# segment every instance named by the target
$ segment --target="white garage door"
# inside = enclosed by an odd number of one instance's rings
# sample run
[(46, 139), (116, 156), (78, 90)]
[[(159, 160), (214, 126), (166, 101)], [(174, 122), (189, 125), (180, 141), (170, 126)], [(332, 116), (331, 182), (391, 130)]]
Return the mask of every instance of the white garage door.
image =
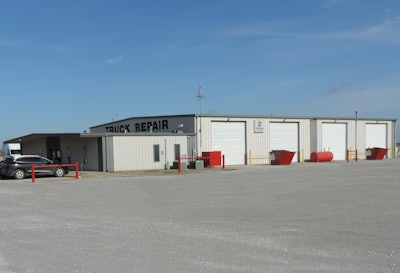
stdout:
[(225, 154), (225, 165), (238, 165), (245, 164), (245, 122), (212, 122), (212, 151), (221, 151), (224, 156)]
[(381, 148), (387, 148), (387, 125), (385, 124), (366, 124), (366, 148), (372, 148), (376, 147)]
[(292, 161), (297, 162), (299, 158), (298, 146), (299, 140), (299, 131), (298, 127), (299, 127), (298, 123), (270, 123), (269, 129), (270, 143), (270, 150), (286, 150), (291, 151), (296, 153)]
[(346, 124), (338, 123), (322, 123), (322, 146), (321, 151), (329, 151), (333, 153), (333, 160), (346, 160), (346, 153), (347, 145), (346, 136), (347, 128)]

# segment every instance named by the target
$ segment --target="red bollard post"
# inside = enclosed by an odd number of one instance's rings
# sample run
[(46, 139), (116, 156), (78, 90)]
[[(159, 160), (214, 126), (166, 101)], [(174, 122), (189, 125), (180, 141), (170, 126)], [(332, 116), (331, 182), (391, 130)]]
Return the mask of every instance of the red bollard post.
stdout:
[(225, 169), (225, 155), (222, 155), (222, 159), (223, 163), (222, 164), (222, 168)]
[(181, 173), (181, 158), (179, 155), (178, 160), (178, 173)]
[(75, 178), (78, 179), (79, 179), (79, 166), (77, 161), (75, 164), (76, 174)]
[(355, 152), (355, 161), (358, 162), (358, 149), (356, 149)]
[(32, 179), (32, 183), (35, 183), (35, 168), (33, 163), (31, 167)]

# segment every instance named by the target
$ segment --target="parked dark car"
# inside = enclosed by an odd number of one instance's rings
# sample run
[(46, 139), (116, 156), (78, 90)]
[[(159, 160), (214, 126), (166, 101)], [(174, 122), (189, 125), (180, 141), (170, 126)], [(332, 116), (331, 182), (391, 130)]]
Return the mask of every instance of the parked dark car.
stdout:
[(35, 168), (35, 175), (50, 175), (58, 177), (61, 177), (68, 173), (69, 171), (68, 167), (62, 167), (58, 166), (59, 164), (52, 161), (46, 158), (40, 156), (34, 155), (22, 155), (20, 156), (7, 158), (3, 161), (1, 165), (0, 170), (1, 177), (13, 177), (16, 179), (22, 179), (27, 176), (31, 176), (32, 170), (32, 165), (39, 166), (50, 165), (49, 167), (41, 168)]

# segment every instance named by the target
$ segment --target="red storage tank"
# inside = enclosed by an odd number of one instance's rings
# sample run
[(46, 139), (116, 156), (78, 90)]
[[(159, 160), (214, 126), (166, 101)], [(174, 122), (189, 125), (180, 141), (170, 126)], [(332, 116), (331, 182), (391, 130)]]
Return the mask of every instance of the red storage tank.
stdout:
[(202, 156), (204, 161), (204, 167), (208, 167), (219, 166), (223, 165), (221, 163), (222, 160), (221, 151), (212, 151), (210, 152), (202, 152)]
[(310, 157), (310, 161), (313, 162), (328, 162), (333, 160), (333, 153), (331, 152), (312, 152)]

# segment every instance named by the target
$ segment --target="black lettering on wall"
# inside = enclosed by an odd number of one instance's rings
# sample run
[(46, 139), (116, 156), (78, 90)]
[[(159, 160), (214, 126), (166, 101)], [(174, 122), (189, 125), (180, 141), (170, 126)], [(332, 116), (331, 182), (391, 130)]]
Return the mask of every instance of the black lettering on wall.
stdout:
[[(152, 121), (137, 123), (135, 123), (135, 132), (147, 132), (163, 130), (168, 130), (169, 126), (168, 124), (168, 120), (159, 120), (157, 121)], [(123, 129), (122, 125), (120, 128), (121, 132), (126, 131), (126, 132), (130, 132), (129, 128), (129, 124), (126, 124)]]
[(153, 131), (157, 131), (159, 128), (158, 124), (157, 126), (157, 121), (154, 121), (153, 124)]
[(162, 123), (162, 129), (165, 130), (163, 129), (168, 129), (168, 120), (163, 120)]
[[(130, 132), (129, 126), (131, 125), (129, 124), (123, 124), (125, 125), (121, 125), (107, 126), (105, 127), (105, 131), (108, 133), (127, 132)], [(138, 124), (136, 124), (136, 131), (140, 131), (140, 127), (139, 129)]]

